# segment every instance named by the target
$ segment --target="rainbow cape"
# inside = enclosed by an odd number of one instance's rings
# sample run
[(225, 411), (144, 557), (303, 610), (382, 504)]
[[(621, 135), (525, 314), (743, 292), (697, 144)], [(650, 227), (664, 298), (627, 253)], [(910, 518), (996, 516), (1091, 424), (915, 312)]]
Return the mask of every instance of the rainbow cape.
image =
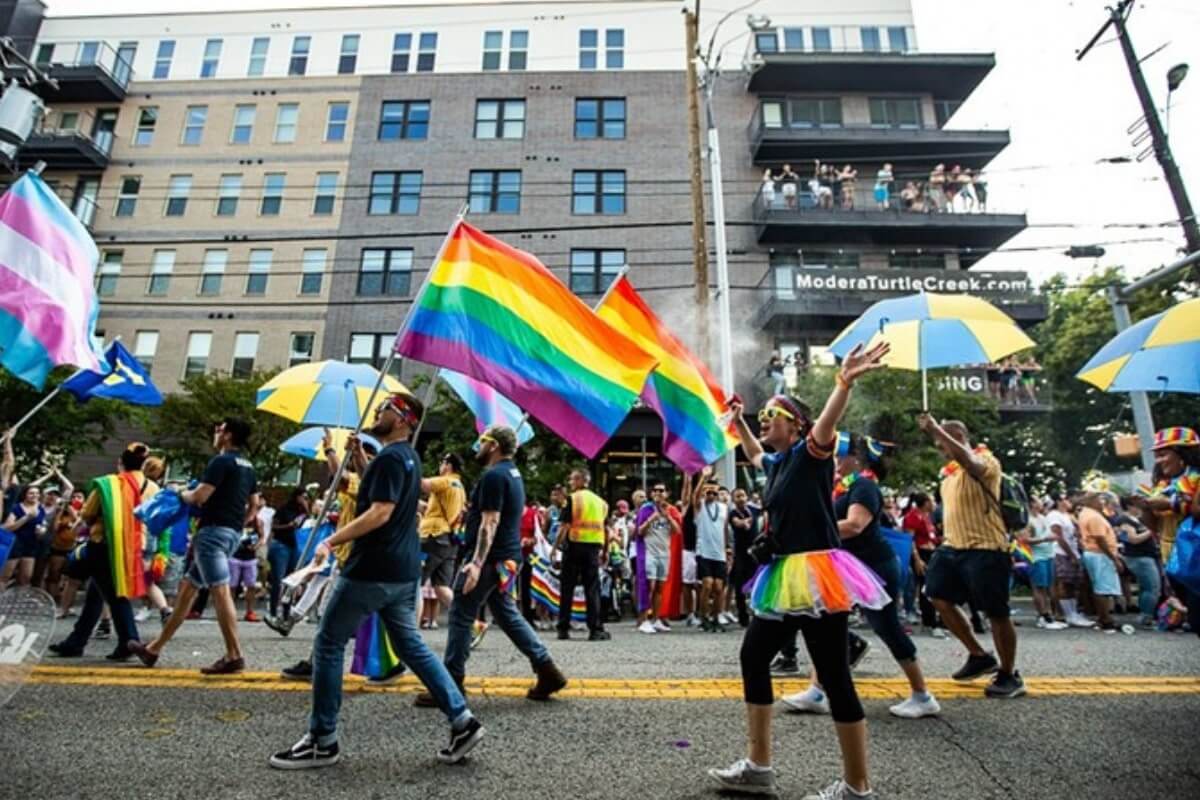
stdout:
[(351, 673), (375, 679), (382, 677), (396, 667), (400, 661), (391, 645), (384, 625), (378, 613), (372, 613), (358, 628), (355, 638), (355, 647), (351, 667)]
[(1031, 548), (1027, 543), (1019, 540), (1014, 540), (1010, 546), (1010, 552), (1015, 561), (1030, 565), (1034, 560)]
[(525, 410), (586, 456), (592, 458), (621, 424), (641, 393), (657, 360), (600, 318), (533, 256), (511, 247), (461, 221), (450, 231), (441, 256), (398, 338), (395, 349), (400, 355), (460, 372), (487, 384)]
[(604, 301), (596, 310), (597, 315), (659, 361), (641, 395), (644, 402), (658, 413), (663, 422), (663, 453), (684, 472), (696, 472), (715, 461), (738, 443), (731, 421), (726, 418), (726, 397), (707, 367), (674, 336), (648, 306), (623, 275), (614, 284)]
[(134, 598), (142, 596), (146, 589), (142, 556), (143, 540), (142, 522), (132, 512), (141, 502), (141, 489), (133, 475), (129, 473), (117, 473), (94, 479), (89, 485), (89, 492), (97, 492), (100, 497), (105, 536), (115, 592), (118, 597)]
[[(557, 617), (560, 600), (560, 586), (558, 572), (545, 557), (535, 553), (530, 556), (532, 569), (531, 582), (531, 594), (534, 601), (545, 607)], [(572, 621), (581, 622), (586, 621), (586, 602), (582, 586), (577, 586), (572, 600), (571, 613)]]

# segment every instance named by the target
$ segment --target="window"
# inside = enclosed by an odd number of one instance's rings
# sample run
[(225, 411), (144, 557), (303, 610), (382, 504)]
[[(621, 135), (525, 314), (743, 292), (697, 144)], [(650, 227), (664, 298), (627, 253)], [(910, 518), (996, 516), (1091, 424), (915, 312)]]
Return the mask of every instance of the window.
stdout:
[[(388, 354), (395, 340), (395, 333), (374, 334), (370, 333), (352, 333), (350, 340), (349, 363), (362, 363), (369, 364), (377, 369), (381, 369), (387, 360)], [(391, 376), (397, 377), (400, 370), (399, 360), (395, 360), (391, 369)]]
[(237, 105), (234, 112), (233, 125), (231, 133), (231, 144), (250, 144), (256, 115), (256, 105)]
[(405, 248), (391, 249), (363, 249), (361, 256), (357, 293), (363, 296), (404, 296), (410, 293), (413, 250)]
[(295, 141), (298, 119), (298, 104), (292, 103), (287, 103), (278, 105), (274, 136), (274, 143), (291, 143)]
[(783, 32), (784, 46), (785, 50), (793, 52), (804, 50), (804, 37), (802, 28), (784, 28)]
[(625, 35), (623, 29), (608, 29), (605, 33), (605, 69), (624, 69), (624, 53)]
[(182, 144), (194, 146), (201, 144), (207, 113), (207, 106), (188, 106), (185, 112), (185, 124), (183, 129)]
[(499, 70), (502, 62), (503, 31), (484, 31), (482, 66), (483, 71)]
[(870, 124), (874, 127), (916, 129), (921, 127), (920, 98), (869, 98)]
[(430, 72), (434, 70), (435, 66), (436, 53), (438, 34), (434, 32), (420, 33), (418, 56), (417, 60), (416, 71), (421, 72)]
[(862, 50), (866, 52), (879, 52), (881, 49), (880, 29), (876, 27), (861, 27), (860, 34)]
[(260, 203), (260, 216), (275, 216), (280, 214), (282, 205), (286, 177), (284, 173), (265, 173), (264, 178), (262, 197)]
[(901, 26), (887, 27), (889, 46), (889, 50), (893, 52), (908, 52), (909, 48), (907, 29)]
[(345, 140), (348, 122), (350, 104), (346, 102), (333, 102), (328, 105), (325, 141), (330, 142), (341, 142)]
[(52, 60), (55, 47), (55, 43), (44, 43), (39, 45), (35, 58), (35, 65), (42, 69), (44, 69), (49, 66)]
[(207, 369), (209, 355), (211, 348), (212, 334), (208, 332), (191, 332), (189, 336), (183, 377), (186, 379), (204, 374)]
[(475, 137), (479, 139), (523, 139), (525, 120), (525, 101), (521, 99), (509, 99), (507, 100), (479, 100), (476, 105), (475, 124)]
[(151, 274), (147, 290), (147, 294), (159, 296), (167, 294), (174, 265), (176, 253), (174, 250), (155, 250), (152, 257), (152, 263)]
[(799, 266), (805, 269), (858, 269), (860, 265), (860, 254), (856, 252), (848, 252), (840, 250), (802, 250), (800, 254), (800, 261)]
[(175, 48), (175, 40), (161, 40), (158, 45), (153, 73), (153, 79), (165, 79), (169, 78), (170, 71)]
[(97, 110), (95, 121), (91, 132), (92, 138), (98, 149), (106, 154), (110, 153), (114, 139), (118, 115), (118, 111), (113, 109)]
[(776, 30), (770, 30), (768, 31), (759, 31), (754, 34), (755, 48), (758, 53), (773, 53), (778, 52), (778, 39)]
[(574, 171), (573, 176), (572, 211), (576, 214), (625, 214), (625, 171), (621, 170), (612, 171)]
[(141, 178), (137, 176), (126, 176), (121, 179), (117, 202), (114, 211), (114, 216), (125, 217), (131, 216), (135, 213)]
[(815, 27), (811, 29), (812, 43), (812, 49), (815, 51), (832, 51), (832, 40), (830, 27)]
[(74, 214), (84, 226), (91, 227), (94, 220), (101, 181), (97, 178), (88, 177), (79, 179), (76, 184), (74, 199), (72, 210)]
[(122, 265), (123, 251), (105, 251), (99, 267), (96, 290), (98, 296), (105, 297), (110, 297), (115, 294)]
[(338, 67), (338, 74), (353, 74), (356, 69), (356, 64), (360, 41), (360, 35), (356, 34), (346, 34), (342, 36)]
[(527, 67), (528, 45), (528, 30), (515, 30), (510, 32), (508, 67), (509, 71), (524, 71)]
[(167, 197), (164, 216), (183, 216), (186, 210), (192, 179), (191, 175), (171, 175), (168, 182)]
[(148, 374), (152, 372), (159, 339), (159, 331), (137, 331), (135, 334), (133, 354)]
[(235, 336), (235, 341), (231, 375), (234, 379), (245, 379), (250, 377), (253, 372), (259, 341), (259, 334), (255, 332), (237, 332)]
[(266, 293), (273, 254), (272, 249), (252, 249), (249, 254), (248, 273), (245, 294), (250, 295), (262, 295)]
[(311, 362), (315, 336), (312, 332), (291, 333), (288, 367)]
[(320, 294), (322, 288), (323, 274), (325, 270), (327, 251), (323, 248), (305, 249), (302, 254), (302, 272), (300, 284), (300, 295), (311, 295)]
[(771, 128), (788, 127), (802, 129), (819, 127), (828, 128), (842, 127), (842, 112), (841, 99), (836, 96), (826, 98), (794, 98), (789, 100), (775, 99), (764, 100), (762, 106), (762, 118), (764, 126)]
[(152, 143), (158, 115), (158, 107), (140, 107), (132, 145), (140, 147), (150, 146)]
[(59, 111), (59, 129), (66, 131), (79, 131), (79, 124), (80, 116), (78, 111)]
[(381, 109), (378, 139), (384, 141), (403, 139), (427, 139), (430, 114), (430, 101), (383, 101)]
[(96, 63), (100, 44), (98, 41), (85, 41), (79, 44), (78, 57), (79, 63), (83, 65), (93, 65)]
[(121, 42), (117, 48), (114, 66), (114, 77), (120, 85), (126, 86), (132, 74), (132, 66), (137, 50), (138, 42)]
[(238, 174), (223, 174), (219, 180), (215, 213), (219, 216), (232, 216), (236, 214), (242, 183), (242, 176)]
[(575, 105), (575, 137), (582, 139), (602, 138), (621, 139), (625, 138), (626, 122), (626, 102), (624, 98), (577, 98)]
[(307, 36), (294, 36), (293, 43), (288, 70), (288, 76), (302, 76), (306, 74), (307, 65), (311, 42), (311, 37)]
[(578, 295), (597, 295), (603, 293), (620, 272), (625, 263), (625, 251), (618, 249), (611, 250), (573, 249), (570, 256), (570, 289)]
[(469, 198), (470, 210), (474, 213), (519, 213), (520, 207), (521, 171), (486, 171), (471, 171), (469, 181)]
[(222, 281), (228, 259), (228, 251), (223, 249), (211, 249), (205, 251), (199, 287), (199, 295), (216, 295), (220, 293)]
[(398, 33), (394, 35), (391, 63), (391, 72), (396, 73), (404, 73), (408, 71), (412, 39), (412, 33)]
[(369, 214), (417, 214), (419, 209), (419, 199), (422, 180), (422, 172), (374, 172), (371, 179)]
[(917, 269), (942, 270), (946, 267), (944, 254), (939, 253), (927, 253), (915, 252), (903, 253), (891, 252), (889, 256), (888, 263), (890, 268), (897, 269)]
[(257, 37), (253, 39), (251, 49), (247, 73), (247, 77), (256, 77), (264, 75), (270, 40), (268, 37)]
[(317, 215), (329, 215), (333, 213), (335, 202), (338, 172), (319, 172), (316, 177), (316, 185), (312, 214)]
[(210, 39), (206, 41), (200, 71), (200, 78), (214, 78), (217, 72), (223, 43), (222, 39)]
[(597, 69), (598, 63), (597, 57), (598, 49), (598, 33), (596, 29), (581, 29), (579, 33), (579, 70), (592, 70)]

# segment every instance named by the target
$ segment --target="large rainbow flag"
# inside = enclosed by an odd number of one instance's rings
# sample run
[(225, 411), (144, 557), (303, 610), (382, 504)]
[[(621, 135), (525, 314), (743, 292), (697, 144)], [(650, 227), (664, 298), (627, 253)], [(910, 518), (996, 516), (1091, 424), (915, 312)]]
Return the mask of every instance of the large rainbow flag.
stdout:
[(89, 486), (89, 491), (97, 492), (100, 498), (106, 545), (108, 552), (115, 594), (120, 597), (133, 598), (142, 596), (146, 590), (142, 552), (143, 546), (143, 533), (142, 522), (134, 514), (134, 509), (141, 504), (141, 489), (131, 473), (117, 473), (94, 479)]
[(738, 443), (731, 424), (721, 422), (727, 410), (724, 393), (706, 366), (673, 335), (642, 299), (626, 277), (621, 276), (595, 313), (659, 361), (642, 393), (643, 400), (659, 414), (663, 422), (663, 446), (665, 455), (684, 471), (695, 472), (714, 462)]
[(0, 199), (0, 364), (17, 377), (41, 389), (50, 370), (65, 363), (97, 372), (107, 372), (102, 366), (103, 355), (93, 340), (99, 307), (93, 285), (99, 250), (83, 225), (39, 176), (26, 172)]
[(593, 457), (616, 430), (635, 403), (656, 363), (655, 358), (602, 320), (533, 256), (514, 248), (460, 221), (450, 232), (444, 251), (397, 341), (395, 350), (403, 356), (458, 371), (484, 382), (526, 410), (587, 457)]

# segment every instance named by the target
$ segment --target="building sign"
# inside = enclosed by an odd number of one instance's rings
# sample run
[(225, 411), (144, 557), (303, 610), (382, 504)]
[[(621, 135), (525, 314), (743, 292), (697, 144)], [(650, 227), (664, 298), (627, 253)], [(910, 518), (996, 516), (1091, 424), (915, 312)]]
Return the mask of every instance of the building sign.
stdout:
[(977, 394), (982, 395), (988, 393), (988, 386), (986, 370), (982, 368), (978, 369), (952, 369), (937, 379), (936, 385), (940, 391), (955, 391), (970, 394)]
[(795, 273), (796, 290), (805, 292), (838, 293), (860, 293), (882, 295), (907, 295), (922, 291), (941, 293), (961, 293), (1016, 298), (1031, 295), (1034, 287), (1027, 274), (1019, 272), (984, 272), (949, 270), (896, 269), (875, 271), (851, 269), (813, 270), (797, 269)]

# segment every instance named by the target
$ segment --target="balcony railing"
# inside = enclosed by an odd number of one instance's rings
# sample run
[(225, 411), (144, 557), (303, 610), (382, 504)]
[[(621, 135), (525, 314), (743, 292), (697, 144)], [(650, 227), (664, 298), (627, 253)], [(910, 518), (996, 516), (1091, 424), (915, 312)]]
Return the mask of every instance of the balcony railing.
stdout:
[(114, 141), (114, 133), (103, 125), (98, 125), (94, 113), (84, 111), (57, 111), (51, 110), (31, 133), (25, 145), (19, 150), (18, 161), (20, 166), (27, 167), (39, 161), (45, 161), (49, 168), (57, 170), (88, 171), (103, 170), (108, 166)]
[(103, 40), (46, 42), (36, 48), (36, 64), (61, 84), (54, 96), (61, 100), (121, 100), (133, 75), (132, 62)]
[[(803, 177), (798, 172), (786, 177), (782, 170), (772, 171), (772, 180), (761, 185), (754, 199), (753, 219), (760, 224), (772, 221), (795, 222), (808, 218), (852, 223), (856, 219), (865, 224), (886, 224), (888, 216), (915, 222), (922, 217), (986, 216), (995, 214), (986, 179), (980, 180), (972, 174), (970, 182), (954, 180), (938, 188), (928, 180), (928, 175), (894, 176), (892, 180), (881, 183), (870, 169), (855, 170), (855, 178), (823, 180), (809, 174)], [(1025, 212), (1008, 210), (1004, 215), (1021, 214)], [(831, 166), (842, 176), (841, 167)]]

